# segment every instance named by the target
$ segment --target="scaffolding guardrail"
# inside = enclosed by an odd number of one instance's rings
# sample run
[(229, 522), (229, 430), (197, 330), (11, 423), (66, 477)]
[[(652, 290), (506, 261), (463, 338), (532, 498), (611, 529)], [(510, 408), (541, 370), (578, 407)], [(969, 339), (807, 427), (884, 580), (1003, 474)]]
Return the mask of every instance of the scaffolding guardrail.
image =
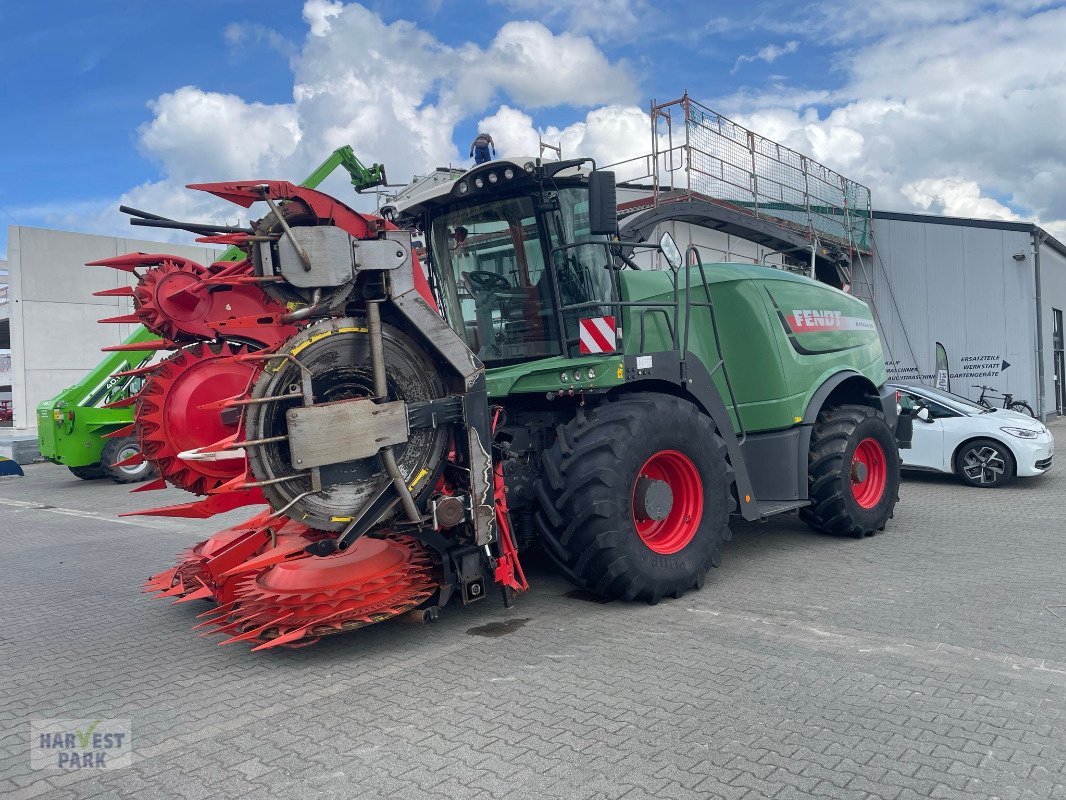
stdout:
[(868, 255), (871, 248), (871, 190), (801, 153), (758, 134), (691, 99), (687, 93), (680, 98), (663, 104), (651, 103), (652, 152), (607, 166), (619, 173), (619, 179), (631, 182), (650, 182), (652, 190), (647, 206), (698, 197), (801, 233), (813, 243), (833, 244)]

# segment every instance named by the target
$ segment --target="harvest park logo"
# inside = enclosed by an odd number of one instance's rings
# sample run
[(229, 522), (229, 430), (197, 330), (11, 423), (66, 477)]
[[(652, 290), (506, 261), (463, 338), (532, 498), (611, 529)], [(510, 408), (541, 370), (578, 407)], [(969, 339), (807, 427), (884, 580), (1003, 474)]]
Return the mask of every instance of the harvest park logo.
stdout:
[(130, 720), (112, 719), (83, 719), (71, 720), (50, 719), (31, 721), (31, 769), (42, 769), (81, 770), (86, 769), (114, 769), (130, 766), (132, 751)]

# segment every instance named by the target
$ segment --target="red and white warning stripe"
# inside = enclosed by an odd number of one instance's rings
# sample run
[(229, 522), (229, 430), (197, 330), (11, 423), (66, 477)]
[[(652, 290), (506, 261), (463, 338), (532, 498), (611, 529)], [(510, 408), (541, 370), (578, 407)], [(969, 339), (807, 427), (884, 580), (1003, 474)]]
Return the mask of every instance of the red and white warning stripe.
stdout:
[(580, 353), (587, 354), (609, 353), (617, 350), (615, 323), (614, 317), (610, 315), (590, 318), (580, 319)]

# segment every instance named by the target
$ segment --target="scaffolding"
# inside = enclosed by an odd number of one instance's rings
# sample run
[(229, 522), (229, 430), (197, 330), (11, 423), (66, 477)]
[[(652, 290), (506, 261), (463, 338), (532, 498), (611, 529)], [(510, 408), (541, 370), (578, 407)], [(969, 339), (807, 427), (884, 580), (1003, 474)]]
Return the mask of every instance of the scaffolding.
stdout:
[(691, 99), (687, 93), (680, 98), (663, 104), (651, 103), (651, 153), (610, 165), (626, 182), (650, 184), (650, 197), (620, 206), (623, 214), (678, 201), (700, 199), (773, 224), (801, 235), (813, 249), (838, 248), (849, 262), (871, 251), (871, 205), (869, 189), (798, 152), (754, 132)]

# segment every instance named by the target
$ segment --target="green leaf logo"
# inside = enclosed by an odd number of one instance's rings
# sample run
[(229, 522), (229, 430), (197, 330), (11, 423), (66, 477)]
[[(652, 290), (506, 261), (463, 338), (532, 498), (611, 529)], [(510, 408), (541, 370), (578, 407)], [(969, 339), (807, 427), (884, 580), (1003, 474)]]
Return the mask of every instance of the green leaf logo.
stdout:
[(79, 730), (76, 729), (75, 731), (79, 744), (82, 748), (87, 748), (93, 732), (100, 723), (101, 719), (97, 719), (92, 723), (84, 734)]

